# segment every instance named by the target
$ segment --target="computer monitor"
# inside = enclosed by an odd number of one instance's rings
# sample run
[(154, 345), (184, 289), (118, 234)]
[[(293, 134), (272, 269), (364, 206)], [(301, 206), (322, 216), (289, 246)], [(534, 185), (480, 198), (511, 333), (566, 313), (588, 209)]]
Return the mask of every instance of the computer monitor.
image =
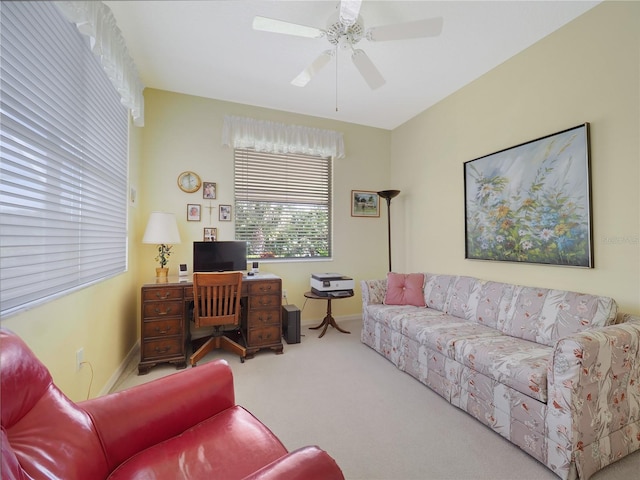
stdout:
[(193, 242), (193, 272), (199, 272), (243, 271), (247, 270), (247, 243), (244, 241), (216, 241), (212, 242)]

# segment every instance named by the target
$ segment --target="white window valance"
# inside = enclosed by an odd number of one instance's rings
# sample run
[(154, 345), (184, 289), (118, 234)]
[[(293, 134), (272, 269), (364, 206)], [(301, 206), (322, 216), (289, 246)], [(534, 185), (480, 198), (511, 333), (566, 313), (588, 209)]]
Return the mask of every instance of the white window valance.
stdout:
[(340, 158), (345, 157), (343, 134), (339, 132), (302, 126), (285, 124), (243, 117), (231, 116), (225, 116), (222, 137), (222, 145), (233, 148), (252, 149), (263, 152), (274, 153), (294, 153), (327, 157)]
[(55, 3), (68, 20), (76, 25), (80, 33), (89, 37), (92, 51), (98, 57), (112, 84), (120, 94), (122, 103), (131, 113), (135, 126), (144, 126), (144, 109), (143, 86), (139, 79), (136, 67), (127, 50), (124, 39), (111, 11), (104, 3), (95, 1), (57, 1)]

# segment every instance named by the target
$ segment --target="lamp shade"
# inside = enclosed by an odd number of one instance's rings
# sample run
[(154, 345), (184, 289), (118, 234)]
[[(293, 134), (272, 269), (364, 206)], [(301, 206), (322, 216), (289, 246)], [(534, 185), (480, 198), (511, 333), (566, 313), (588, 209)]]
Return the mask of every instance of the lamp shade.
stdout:
[(158, 212), (152, 212), (149, 218), (149, 220), (141, 243), (150, 244), (176, 244), (180, 243), (180, 237), (174, 213)]

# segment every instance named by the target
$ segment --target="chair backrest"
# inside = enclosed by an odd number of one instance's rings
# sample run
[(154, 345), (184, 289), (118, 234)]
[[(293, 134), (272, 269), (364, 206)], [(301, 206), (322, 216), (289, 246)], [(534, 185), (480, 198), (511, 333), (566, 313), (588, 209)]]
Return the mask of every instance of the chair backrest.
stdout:
[(3, 480), (24, 479), (70, 480), (105, 479), (109, 473), (109, 467), (98, 435), (90, 417), (85, 411), (69, 399), (54, 385), (49, 371), (19, 337), (5, 329), (0, 329), (0, 389), (2, 396), (0, 407), (2, 455), (0, 469)]
[(240, 324), (240, 305), (242, 282), (242, 272), (214, 272), (210, 273), (193, 273), (194, 299), (194, 319), (196, 327), (238, 325)]

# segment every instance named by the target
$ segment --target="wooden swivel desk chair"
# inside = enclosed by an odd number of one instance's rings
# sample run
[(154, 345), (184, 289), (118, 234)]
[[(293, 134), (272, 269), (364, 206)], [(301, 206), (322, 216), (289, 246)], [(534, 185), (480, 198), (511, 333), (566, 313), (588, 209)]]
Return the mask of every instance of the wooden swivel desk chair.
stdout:
[(193, 273), (194, 301), (194, 311), (193, 315), (196, 328), (215, 326), (215, 334), (191, 355), (190, 360), (191, 367), (195, 367), (197, 362), (213, 349), (223, 349), (239, 355), (243, 364), (246, 356), (246, 348), (225, 335), (223, 327), (228, 327), (232, 326), (241, 331), (240, 324), (240, 307), (242, 276), (242, 272), (227, 272), (219, 273)]

